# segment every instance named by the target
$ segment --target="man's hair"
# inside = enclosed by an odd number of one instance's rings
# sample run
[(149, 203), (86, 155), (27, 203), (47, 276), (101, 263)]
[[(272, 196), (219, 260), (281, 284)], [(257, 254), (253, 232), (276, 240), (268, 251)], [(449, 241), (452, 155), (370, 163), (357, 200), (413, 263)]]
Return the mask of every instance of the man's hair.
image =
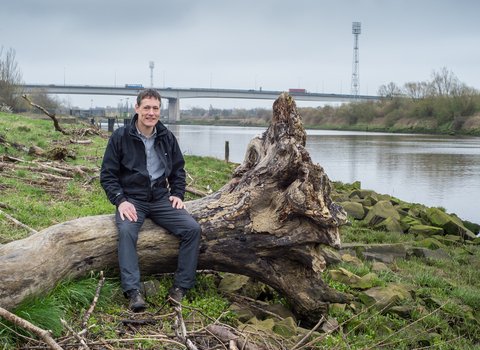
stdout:
[(142, 100), (146, 98), (154, 98), (160, 101), (160, 107), (161, 105), (161, 96), (158, 91), (151, 89), (146, 89), (139, 93), (137, 97), (137, 105), (140, 106)]

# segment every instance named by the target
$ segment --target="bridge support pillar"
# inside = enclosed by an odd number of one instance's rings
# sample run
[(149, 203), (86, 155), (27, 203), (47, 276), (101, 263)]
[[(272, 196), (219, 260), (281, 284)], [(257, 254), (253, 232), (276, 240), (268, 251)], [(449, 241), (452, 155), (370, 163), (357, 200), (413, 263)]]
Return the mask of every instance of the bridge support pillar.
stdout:
[(168, 121), (179, 121), (180, 119), (180, 100), (176, 98), (168, 98), (169, 104), (169, 112)]

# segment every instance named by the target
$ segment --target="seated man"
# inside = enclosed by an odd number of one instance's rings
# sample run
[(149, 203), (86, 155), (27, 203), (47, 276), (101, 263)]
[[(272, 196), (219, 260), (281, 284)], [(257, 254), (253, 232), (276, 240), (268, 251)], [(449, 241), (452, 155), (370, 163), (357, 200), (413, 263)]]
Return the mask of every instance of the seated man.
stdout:
[[(129, 299), (129, 306), (132, 311), (141, 312), (147, 307), (140, 291), (140, 275), (136, 249), (139, 231), (144, 221), (148, 217), (157, 224), (181, 238), (177, 270), (175, 276), (174, 284), (168, 291), (172, 298), (180, 302), (187, 290), (194, 287), (199, 245), (201, 234), (201, 228), (185, 209), (183, 201), (186, 183), (185, 179), (184, 160), (176, 139), (172, 133), (159, 121), (161, 101), (160, 93), (152, 89), (146, 89), (137, 96), (136, 113), (130, 125), (119, 128), (111, 135), (104, 156), (101, 171), (100, 182), (110, 202), (116, 206), (116, 224), (119, 232), (118, 245), (118, 254), (122, 286), (125, 297)], [(167, 180), (170, 187), (170, 193), (167, 187)]]

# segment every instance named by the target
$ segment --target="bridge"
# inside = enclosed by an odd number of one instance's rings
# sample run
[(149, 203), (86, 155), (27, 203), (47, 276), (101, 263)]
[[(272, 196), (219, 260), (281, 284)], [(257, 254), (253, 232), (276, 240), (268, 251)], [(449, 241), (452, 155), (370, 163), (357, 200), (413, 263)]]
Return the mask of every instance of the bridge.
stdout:
[[(152, 87), (161, 94), (162, 98), (168, 99), (169, 105), (169, 121), (176, 121), (180, 120), (180, 99), (193, 98), (215, 98), (248, 99), (277, 100), (282, 91), (249, 90), (229, 89), (187, 88), (164, 88)], [(135, 96), (141, 91), (149, 87), (125, 87), (111, 86), (71, 85), (59, 85), (25, 84), (25, 93), (31, 93), (34, 89), (42, 88), (49, 94), (71, 94), (94, 95)], [(378, 96), (335, 94), (331, 94), (304, 92), (291, 92), (292, 97), (297, 101), (339, 102), (350, 102), (356, 100), (378, 100)]]

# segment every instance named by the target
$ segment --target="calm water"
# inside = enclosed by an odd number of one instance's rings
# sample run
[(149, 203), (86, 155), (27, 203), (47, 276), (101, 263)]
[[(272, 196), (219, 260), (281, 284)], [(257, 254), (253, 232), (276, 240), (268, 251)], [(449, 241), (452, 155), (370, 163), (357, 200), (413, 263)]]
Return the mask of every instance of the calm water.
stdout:
[[(408, 202), (420, 203), (429, 206), (444, 206), (449, 213), (455, 213), (462, 219), (480, 223), (480, 213), (478, 209), (480, 196), (480, 137), (455, 136), (392, 134), (358, 132), (307, 130), (307, 148), (313, 161), (322, 165), (331, 180), (351, 183), (355, 181), (361, 181), (362, 188), (374, 190), (379, 193), (392, 195)], [(188, 155), (212, 156), (224, 160), (225, 140), (230, 142), (230, 161), (239, 163), (243, 161), (247, 145), (253, 136), (266, 130), (267, 128), (241, 127), (201, 126), (168, 125), (169, 129), (175, 134), (179, 141), (182, 151)]]

